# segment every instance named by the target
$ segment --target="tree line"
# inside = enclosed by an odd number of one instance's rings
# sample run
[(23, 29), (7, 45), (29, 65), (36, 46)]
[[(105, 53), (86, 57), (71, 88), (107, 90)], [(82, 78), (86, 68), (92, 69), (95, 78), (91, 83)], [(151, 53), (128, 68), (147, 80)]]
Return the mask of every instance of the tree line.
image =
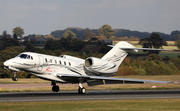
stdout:
[[(169, 34), (167, 34), (159, 32), (153, 32), (151, 33), (147, 32), (133, 31), (126, 29), (114, 29), (114, 35), (112, 36), (116, 37), (116, 39), (120, 38), (121, 37), (127, 37), (129, 38), (133, 36), (134, 37), (140, 39), (148, 37), (152, 34), (155, 33), (159, 34), (163, 39), (164, 40), (169, 41), (173, 41), (177, 39), (177, 35), (180, 34), (180, 31), (176, 30), (177, 31), (173, 31)], [(74, 27), (70, 27), (63, 30), (60, 30), (52, 31), (50, 34), (54, 36), (55, 38), (59, 38), (63, 37), (63, 33), (68, 30), (70, 30), (76, 34), (78, 39), (85, 40), (86, 38), (84, 36), (86, 32), (91, 32), (89, 33), (93, 36), (98, 36), (100, 35), (98, 31), (100, 30), (98, 29), (91, 29), (87, 28), (85, 29)]]

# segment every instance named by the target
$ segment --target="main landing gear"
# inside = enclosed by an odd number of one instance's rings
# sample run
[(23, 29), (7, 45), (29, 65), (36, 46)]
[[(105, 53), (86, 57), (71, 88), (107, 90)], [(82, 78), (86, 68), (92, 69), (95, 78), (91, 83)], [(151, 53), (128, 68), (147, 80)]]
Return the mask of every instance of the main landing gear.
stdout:
[[(56, 85), (56, 81), (52, 81), (51, 84), (53, 93), (54, 92), (58, 92), (59, 90), (59, 86)], [(79, 86), (78, 93), (81, 94), (85, 94), (86, 93), (86, 89), (83, 87), (82, 88), (82, 83), (84, 82), (79, 82)]]
[(82, 83), (84, 82), (79, 82), (79, 86), (78, 93), (81, 94), (85, 94), (86, 92), (86, 90), (83, 86), (82, 88)]
[(53, 93), (54, 92), (58, 92), (59, 90), (59, 86), (57, 86), (55, 81), (53, 81), (51, 82), (52, 88)]
[(12, 79), (13, 81), (17, 81), (18, 79), (16, 76), (16, 72), (14, 72)]

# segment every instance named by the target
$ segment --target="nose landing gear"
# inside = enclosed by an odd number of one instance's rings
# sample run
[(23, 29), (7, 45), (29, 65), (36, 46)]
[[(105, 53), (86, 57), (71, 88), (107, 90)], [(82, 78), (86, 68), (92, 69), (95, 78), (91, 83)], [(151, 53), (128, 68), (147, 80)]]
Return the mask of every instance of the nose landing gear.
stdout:
[(18, 79), (16, 76), (16, 72), (14, 72), (13, 75), (12, 79), (13, 81), (17, 81)]

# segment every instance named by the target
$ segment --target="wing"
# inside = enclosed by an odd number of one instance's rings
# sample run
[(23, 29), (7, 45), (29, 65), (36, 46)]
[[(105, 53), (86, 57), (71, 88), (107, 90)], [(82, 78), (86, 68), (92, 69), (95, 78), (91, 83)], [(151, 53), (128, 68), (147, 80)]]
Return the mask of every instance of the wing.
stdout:
[(79, 83), (79, 80), (83, 80), (83, 82), (88, 82), (86, 83), (90, 86), (98, 85), (107, 84), (144, 84), (146, 82), (162, 83), (173, 83), (175, 82), (167, 81), (161, 81), (145, 80), (132, 79), (118, 78), (105, 77), (99, 76), (91, 76), (81, 75), (65, 74), (59, 74), (58, 72), (57, 77), (58, 77), (63, 80), (71, 82), (69, 81), (73, 81), (75, 83)]

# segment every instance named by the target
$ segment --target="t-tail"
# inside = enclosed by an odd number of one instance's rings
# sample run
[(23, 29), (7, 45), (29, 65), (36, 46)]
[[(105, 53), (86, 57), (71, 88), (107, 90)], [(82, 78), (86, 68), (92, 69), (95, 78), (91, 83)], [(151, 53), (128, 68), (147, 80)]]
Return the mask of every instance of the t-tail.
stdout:
[(101, 58), (102, 59), (116, 64), (117, 67), (119, 67), (119, 66), (126, 57), (128, 54), (129, 53), (134, 53), (139, 51), (137, 49), (133, 49), (137, 47), (135, 47), (131, 44), (127, 42), (123, 41), (120, 42), (114, 46), (113, 45), (109, 45), (107, 46), (113, 47), (110, 51)]
[(120, 42), (114, 46), (113, 45), (109, 45), (107, 46), (113, 47), (108, 53), (104, 55), (101, 59), (93, 57), (88, 57), (85, 61), (85, 65), (84, 63), (85, 68), (84, 68), (87, 75), (105, 76), (111, 76), (115, 74), (118, 70), (119, 65), (121, 64), (128, 54), (129, 53), (134, 53), (138, 52), (139, 49), (142, 50), (165, 50), (167, 51), (166, 49), (159, 49), (145, 48), (137, 48), (135, 47), (131, 44), (127, 42), (123, 41)]

